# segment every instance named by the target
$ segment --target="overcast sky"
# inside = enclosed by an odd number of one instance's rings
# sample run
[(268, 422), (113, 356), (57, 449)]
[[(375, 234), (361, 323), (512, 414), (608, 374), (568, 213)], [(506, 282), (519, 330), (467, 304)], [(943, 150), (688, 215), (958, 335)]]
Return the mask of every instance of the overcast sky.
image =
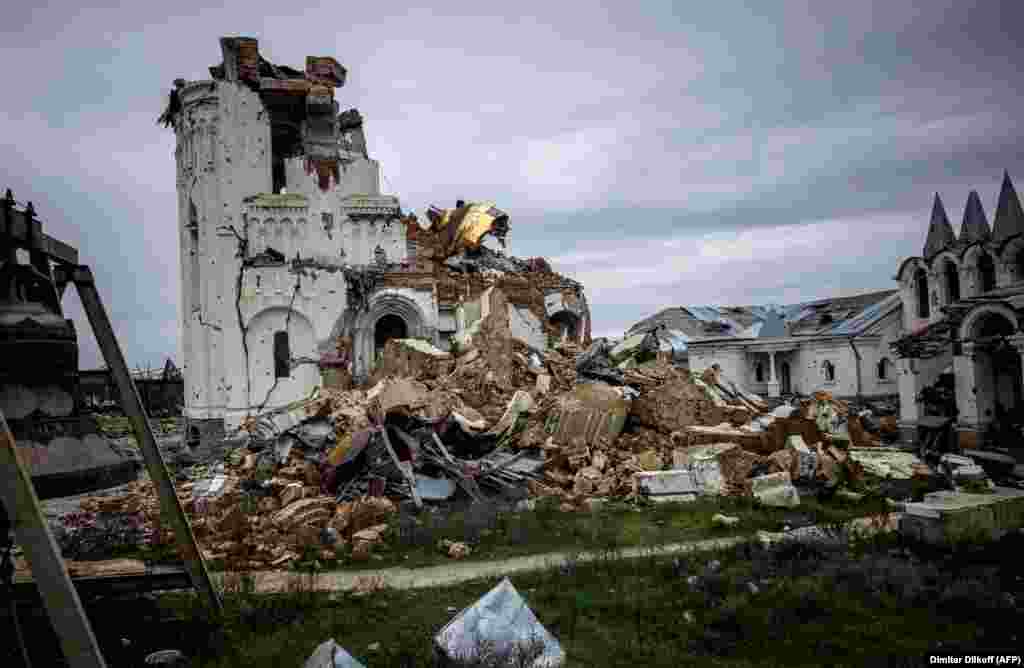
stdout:
[[(179, 0), (172, 2), (53, 3), (41, 9), (17, 2), (5, 8), (0, 40), (5, 86), (0, 111), (0, 187), (11, 187), (19, 200), (33, 200), (48, 233), (79, 247), (83, 262), (91, 264), (130, 365), (158, 364), (178, 351), (179, 283), (173, 132), (155, 124), (174, 78), (201, 79), (220, 58), (220, 35), (258, 36), (262, 54), (273, 62), (303, 67), (305, 55), (333, 55), (350, 70), (338, 101), (363, 112), (371, 155), (382, 162), (386, 188), (417, 213), (433, 202), (449, 207), (457, 198), (493, 200), (511, 215), (511, 251), (518, 256), (546, 255), (558, 270), (586, 284), (595, 335), (615, 335), (662, 307), (691, 304), (787, 303), (892, 287), (900, 259), (921, 253), (934, 191), (939, 191), (957, 229), (969, 191), (977, 188), (991, 223), (1003, 169), (1024, 188), (1024, 2), (1017, 0), (662, 2), (437, 2), (445, 9), (409, 9), (406, 2), (238, 2), (220, 10)], [(78, 323), (83, 368), (101, 363), (77, 299), (65, 296), (65, 306)]]

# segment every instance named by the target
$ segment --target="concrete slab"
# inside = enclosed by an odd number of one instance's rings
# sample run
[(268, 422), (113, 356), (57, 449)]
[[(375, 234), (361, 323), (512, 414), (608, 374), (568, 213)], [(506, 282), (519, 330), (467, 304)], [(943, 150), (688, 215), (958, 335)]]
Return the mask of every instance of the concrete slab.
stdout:
[(653, 497), (666, 495), (695, 494), (699, 492), (699, 488), (690, 469), (682, 470), (638, 472), (633, 475), (638, 490), (642, 493)]
[(905, 513), (900, 525), (901, 532), (929, 543), (940, 544), (964, 540), (997, 539), (1005, 533), (1024, 527), (1024, 490), (997, 486), (992, 494), (974, 494), (944, 491), (927, 494), (923, 502), (906, 504)]
[(797, 507), (800, 503), (800, 497), (798, 492), (792, 484), (789, 472), (780, 472), (756, 477), (751, 480), (752, 490), (752, 495), (765, 505), (783, 507)]

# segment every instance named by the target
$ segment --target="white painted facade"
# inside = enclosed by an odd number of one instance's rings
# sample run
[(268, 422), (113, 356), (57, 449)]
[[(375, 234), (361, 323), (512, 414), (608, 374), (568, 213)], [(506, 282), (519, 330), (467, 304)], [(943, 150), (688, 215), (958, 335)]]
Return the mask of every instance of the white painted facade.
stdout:
[[(745, 339), (691, 340), (688, 344), (689, 367), (699, 373), (717, 363), (723, 375), (753, 392), (770, 397), (792, 394), (809, 394), (823, 389), (838, 397), (854, 397), (858, 395), (867, 398), (898, 394), (899, 383), (895, 359), (889, 352), (888, 344), (899, 334), (900, 316), (898, 310), (884, 318), (878, 328), (878, 334), (858, 336), (852, 340), (860, 357), (859, 363), (849, 337), (829, 337), (797, 336)], [(885, 359), (885, 369), (880, 371), (880, 362)]]
[(909, 341), (927, 340), (930, 331), (939, 330), (935, 356), (918, 354), (900, 361), (901, 421), (910, 428), (922, 417), (922, 405), (913, 400), (923, 388), (935, 384), (943, 373), (952, 373), (958, 414), (958, 426), (966, 442), (973, 442), (994, 419), (1000, 405), (1011, 412), (1024, 410), (1024, 363), (1024, 214), (1009, 175), (1005, 172), (991, 229), (976, 191), (970, 194), (959, 233), (955, 235), (937, 193), (923, 255), (904, 259), (896, 273), (904, 311), (901, 334)]
[[(341, 336), (351, 337), (351, 370), (356, 379), (366, 378), (375, 362), (377, 322), (388, 316), (401, 318), (405, 335), (446, 347), (447, 335), (456, 333), (455, 309), (441, 310), (435, 285), (418, 281), (420, 287), (370, 287), (370, 293), (358, 298), (352, 292), (345, 273), (358, 278), (370, 265), (410, 262), (416, 244), (409, 244), (397, 197), (381, 194), (379, 164), (368, 156), (360, 124), (355, 139), (341, 121), (362, 123), (357, 112), (323, 111), (323, 102), (308, 97), (281, 98), (280, 87), (313, 85), (324, 83), (307, 72), (308, 81), (285, 71), (284, 78), (269, 78), (263, 70), (243, 75), (241, 51), (257, 43), (247, 38), (225, 38), (221, 40), (225, 60), (215, 80), (177, 81), (167, 115), (175, 130), (183, 323), (185, 414), (206, 434), (211, 425), (202, 421), (220, 422), (234, 430), (245, 416), (282, 406), (309, 395), (322, 382), (318, 365), (322, 353), (332, 351)], [(301, 133), (302, 151), (310, 150), (337, 168), (327, 179), (303, 154), (274, 159), (274, 135), (294, 124), (291, 116), (281, 116), (281, 99), (292, 105), (322, 104), (318, 112), (285, 131)], [(509, 305), (513, 334), (541, 349), (546, 343), (542, 323), (528, 310)], [(549, 316), (562, 312), (588, 318), (565, 305), (551, 304)], [(280, 348), (288, 356), (284, 368), (275, 353), (284, 336), (288, 344)], [(344, 75), (334, 79), (335, 88), (343, 84)], [(283, 179), (284, 189), (272, 191)]]
[[(397, 222), (400, 210), (397, 198), (381, 195), (377, 162), (338, 143), (339, 180), (322, 191), (315, 171), (307, 175), (304, 156), (285, 159), (286, 195), (272, 194), (271, 121), (261, 95), (237, 80), (189, 81), (177, 89), (182, 108), (175, 120), (183, 317), (182, 327), (186, 415), (194, 420), (223, 419), (230, 429), (255, 408), (281, 406), (309, 394), (321, 382), (317, 362), (322, 351), (333, 348), (334, 338), (345, 329), (351, 330), (364, 363), (372, 363), (372, 332), (376, 317), (405, 309), (417, 319), (407, 323), (410, 334), (435, 338), (438, 317), (436, 299), (431, 292), (408, 289), (381, 290), (372, 295), (370, 311), (345, 322), (349, 302), (343, 268), (372, 264), (379, 246), (390, 263), (408, 259), (404, 225)], [(274, 334), (287, 331), (292, 369), (287, 376), (275, 377)], [(270, 250), (283, 254), (286, 262), (255, 262), (251, 261)], [(297, 257), (306, 265), (298, 268), (291, 262)]]

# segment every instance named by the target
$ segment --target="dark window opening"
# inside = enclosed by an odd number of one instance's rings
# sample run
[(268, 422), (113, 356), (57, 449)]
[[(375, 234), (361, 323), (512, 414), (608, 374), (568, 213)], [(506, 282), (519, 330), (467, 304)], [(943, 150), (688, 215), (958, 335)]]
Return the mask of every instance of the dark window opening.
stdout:
[(928, 285), (927, 274), (923, 268), (919, 268), (915, 273), (915, 281), (917, 293), (917, 303), (918, 317), (922, 318), (926, 318), (930, 317), (929, 291)]
[(823, 364), (823, 370), (826, 381), (831, 382), (835, 380), (835, 369), (833, 364), (829, 361), (825, 361)]
[(995, 314), (985, 315), (979, 324), (975, 326), (975, 336), (982, 339), (998, 337), (1006, 337), (1014, 335), (1014, 327), (1011, 322), (1001, 315)]
[(290, 376), (290, 362), (291, 358), (288, 333), (285, 331), (279, 331), (274, 334), (274, 352), (275, 378), (286, 378)]
[(944, 267), (945, 278), (947, 297), (947, 301), (951, 303), (959, 301), (960, 297), (959, 274), (956, 266), (952, 261), (946, 260)]
[(827, 313), (820, 316), (820, 325), (825, 325), (832, 324), (834, 321), (833, 316)]
[(304, 111), (300, 108), (287, 105), (270, 108), (271, 137), (272, 192), (277, 193), (287, 186), (285, 163), (286, 159), (303, 155), (303, 145), (300, 124), (301, 118)]
[(285, 168), (284, 159), (277, 155), (274, 155), (272, 159), (272, 192), (276, 194), (286, 187)]
[(887, 358), (883, 358), (878, 362), (877, 373), (878, 379), (882, 380), (886, 380), (888, 377), (889, 365), (889, 361)]
[(984, 253), (979, 257), (978, 266), (981, 282), (981, 292), (988, 292), (995, 289), (996, 285), (995, 274), (995, 266), (990, 254)]
[(189, 220), (187, 227), (189, 234), (190, 269), (191, 275), (189, 279), (191, 304), (188, 306), (192, 309), (200, 308), (201, 294), (200, 271), (199, 236), (198, 213), (194, 203), (190, 198), (189, 203)]
[(407, 338), (408, 334), (406, 322), (399, 316), (392, 314), (388, 314), (379, 319), (376, 324), (374, 332), (375, 352), (380, 354), (388, 341), (392, 339), (400, 339)]
[(764, 382), (764, 367), (762, 363), (757, 363), (755, 370), (756, 382)]
[(574, 341), (578, 339), (579, 333), (579, 319), (573, 314), (563, 311), (555, 314), (548, 320), (558, 333), (558, 339), (564, 337), (568, 340)]

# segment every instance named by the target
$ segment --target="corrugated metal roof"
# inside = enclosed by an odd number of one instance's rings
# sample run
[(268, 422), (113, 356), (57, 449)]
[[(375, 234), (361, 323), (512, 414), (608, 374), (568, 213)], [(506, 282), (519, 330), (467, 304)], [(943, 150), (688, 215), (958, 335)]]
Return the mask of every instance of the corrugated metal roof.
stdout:
[(883, 291), (852, 296), (786, 305), (760, 305), (744, 307), (723, 307), (708, 305), (677, 307), (665, 310), (634, 326), (633, 332), (651, 329), (660, 322), (662, 326), (668, 325), (688, 341), (706, 338), (734, 337), (739, 338), (773, 338), (789, 336), (862, 334), (874, 325), (892, 309), (898, 307), (900, 298), (896, 291)]
[(897, 306), (901, 299), (899, 294), (895, 294), (867, 307), (855, 315), (834, 325), (827, 333), (835, 335), (847, 335), (860, 333), (889, 311)]

